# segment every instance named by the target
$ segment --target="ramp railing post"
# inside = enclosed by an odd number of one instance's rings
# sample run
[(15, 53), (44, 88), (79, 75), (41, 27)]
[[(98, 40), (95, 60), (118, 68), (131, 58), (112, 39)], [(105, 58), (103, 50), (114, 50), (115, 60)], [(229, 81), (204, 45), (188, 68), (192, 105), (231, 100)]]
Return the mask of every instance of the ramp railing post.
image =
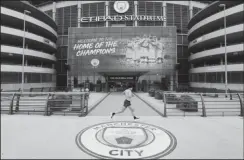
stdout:
[[(164, 104), (164, 117), (167, 117), (167, 109), (166, 106), (167, 108), (166, 104), (167, 105), (166, 101), (166, 97), (164, 92), (163, 91)], [(166, 94), (167, 94), (167, 93), (166, 92)]]
[(230, 89), (228, 87), (228, 90), (230, 94), (230, 100), (232, 100), (232, 94)]
[[(18, 112), (19, 110), (19, 105), (21, 94), (22, 93), (18, 93), (17, 95), (16, 93), (17, 97), (16, 106), (15, 111)], [(23, 94), (23, 96), (24, 96), (24, 95)]]
[(202, 117), (206, 117), (206, 111), (204, 99), (201, 93), (200, 94), (202, 105)]
[(238, 95), (240, 102), (240, 116), (244, 117), (242, 116), (244, 116), (244, 112), (243, 103), (242, 99), (239, 93), (236, 94)]
[(85, 100), (85, 94), (83, 93), (82, 92), (80, 98), (81, 96), (80, 104), (81, 109), (80, 107), (81, 110), (80, 111), (80, 116), (83, 116), (84, 114), (84, 106), (85, 102), (84, 104)]
[(12, 97), (9, 110), (9, 114), (12, 115), (13, 113), (13, 108), (14, 100), (16, 93), (14, 93)]
[(89, 93), (86, 93), (85, 96), (85, 101), (84, 105), (85, 109), (85, 115), (89, 114), (88, 113), (88, 105)]
[(49, 115), (49, 111), (50, 105), (49, 98), (51, 94), (49, 93), (47, 96), (47, 98), (45, 108), (44, 116), (48, 116)]

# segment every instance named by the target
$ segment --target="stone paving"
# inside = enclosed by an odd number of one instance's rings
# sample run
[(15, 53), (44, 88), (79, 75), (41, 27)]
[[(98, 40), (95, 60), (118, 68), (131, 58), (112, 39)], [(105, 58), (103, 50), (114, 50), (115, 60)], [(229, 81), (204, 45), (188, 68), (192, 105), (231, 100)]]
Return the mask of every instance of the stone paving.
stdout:
[[(1, 114), (1, 158), (8, 159), (33, 158), (31, 159), (43, 158), (47, 159), (51, 158), (64, 159), (70, 159), (74, 158), (79, 159), (97, 159), (92, 155), (88, 154), (79, 148), (76, 143), (76, 137), (79, 132), (85, 128), (96, 124), (108, 122), (108, 123), (122, 121), (145, 123), (160, 127), (172, 133), (177, 140), (177, 144), (174, 150), (162, 158), (167, 159), (199, 159), (204, 158), (219, 159), (223, 158), (230, 159), (243, 159), (243, 117), (238, 116), (214, 117), (186, 116), (188, 117), (178, 116), (169, 116), (166, 118), (163, 117), (147, 105), (137, 97), (133, 97), (132, 104), (136, 114), (141, 119), (134, 121), (127, 109), (123, 114), (116, 116), (112, 119), (110, 118), (111, 112), (119, 110), (123, 104), (124, 96), (118, 93), (112, 93), (107, 97), (85, 117), (69, 116), (52, 116), (30, 115), (13, 115)], [(96, 96), (102, 98), (104, 95)], [(160, 144), (157, 148), (163, 147)], [(114, 154), (115, 158), (119, 155)]]

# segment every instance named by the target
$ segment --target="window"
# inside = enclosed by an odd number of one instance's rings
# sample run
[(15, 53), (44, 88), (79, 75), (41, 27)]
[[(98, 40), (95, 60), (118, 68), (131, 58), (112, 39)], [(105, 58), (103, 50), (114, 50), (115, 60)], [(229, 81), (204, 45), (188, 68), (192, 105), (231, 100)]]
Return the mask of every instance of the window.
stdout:
[(1, 83), (5, 84), (14, 83), (21, 83), (21, 73), (15, 72), (1, 72)]

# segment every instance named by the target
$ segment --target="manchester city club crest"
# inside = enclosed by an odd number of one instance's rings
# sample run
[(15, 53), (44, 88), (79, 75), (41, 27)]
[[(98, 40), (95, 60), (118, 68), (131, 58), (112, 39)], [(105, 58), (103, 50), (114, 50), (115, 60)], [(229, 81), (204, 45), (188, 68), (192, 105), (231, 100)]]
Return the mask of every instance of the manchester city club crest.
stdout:
[(121, 13), (125, 13), (129, 8), (129, 3), (126, 1), (116, 1), (114, 4), (114, 8), (116, 12)]
[(81, 131), (76, 137), (76, 141), (77, 145), (80, 149), (88, 154), (97, 158), (108, 159), (148, 159), (159, 158), (167, 155), (172, 152), (175, 148), (177, 143), (176, 139), (173, 134), (166, 130), (157, 126), (152, 125), (139, 122), (130, 122), (124, 121), (122, 122), (111, 122), (98, 124), (87, 128)]
[(97, 67), (99, 64), (100, 63), (98, 59), (93, 59), (92, 58), (91, 63), (93, 67)]

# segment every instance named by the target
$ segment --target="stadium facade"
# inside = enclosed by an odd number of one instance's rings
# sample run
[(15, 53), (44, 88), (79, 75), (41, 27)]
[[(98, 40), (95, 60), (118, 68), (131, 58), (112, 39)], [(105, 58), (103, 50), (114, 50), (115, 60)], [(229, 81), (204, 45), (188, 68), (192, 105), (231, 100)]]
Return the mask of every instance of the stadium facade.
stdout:
[[(37, 7), (54, 19), (57, 24), (58, 30), (58, 50), (56, 55), (57, 59), (57, 86), (83, 86), (85, 82), (93, 84), (92, 90), (103, 90), (109, 87), (110, 91), (118, 85), (122, 85), (126, 81), (135, 82), (137, 90), (148, 90), (151, 86), (160, 87), (167, 82), (171, 91), (176, 87), (182, 85), (187, 85), (189, 77), (188, 72), (189, 68), (188, 59), (188, 43), (187, 38), (188, 28), (187, 26), (190, 19), (199, 11), (208, 5), (207, 4), (195, 1), (112, 1), (58, 1), (54, 2), (48, 2)], [(171, 64), (163, 63), (168, 60), (172, 60), (175, 56), (175, 60)], [(156, 45), (159, 41), (164, 41), (163, 46)], [(111, 64), (106, 63), (106, 58), (111, 59)], [(105, 45), (100, 45), (103, 37)], [(97, 83), (105, 85), (97, 88)], [(175, 67), (177, 63), (181, 65), (176, 69)], [(171, 41), (172, 47), (168, 46)], [(150, 70), (153, 72), (147, 72), (146, 69)]]
[[(190, 86), (196, 91), (202, 91), (207, 89), (215, 88), (220, 91), (225, 91), (225, 70), (227, 73), (227, 88), (233, 91), (244, 91), (244, 87), (243, 83), (244, 79), (244, 19), (244, 5), (243, 1), (216, 1), (196, 14), (190, 21), (188, 25), (189, 30), (188, 34), (189, 48), (190, 55), (189, 60), (191, 66), (189, 71), (190, 77)], [(227, 64), (225, 69), (225, 52), (227, 59)], [(226, 49), (225, 46), (225, 31), (226, 33)], [(226, 18), (226, 28), (225, 25), (225, 16)]]
[[(31, 88), (52, 87), (56, 87), (56, 74), (55, 65), (56, 59), (55, 54), (57, 50), (56, 42), (57, 40), (57, 26), (54, 20), (34, 6), (24, 1), (1, 1), (1, 90), (6, 90), (11, 91), (17, 90), (21, 88), (22, 78), (22, 58), (23, 52), (25, 56), (24, 67), (24, 89), (28, 90)], [(25, 36), (25, 43), (23, 44), (24, 38)], [(23, 51), (24, 45), (25, 46), (24, 53)], [(25, 21), (25, 28), (24, 25), (24, 19)]]

